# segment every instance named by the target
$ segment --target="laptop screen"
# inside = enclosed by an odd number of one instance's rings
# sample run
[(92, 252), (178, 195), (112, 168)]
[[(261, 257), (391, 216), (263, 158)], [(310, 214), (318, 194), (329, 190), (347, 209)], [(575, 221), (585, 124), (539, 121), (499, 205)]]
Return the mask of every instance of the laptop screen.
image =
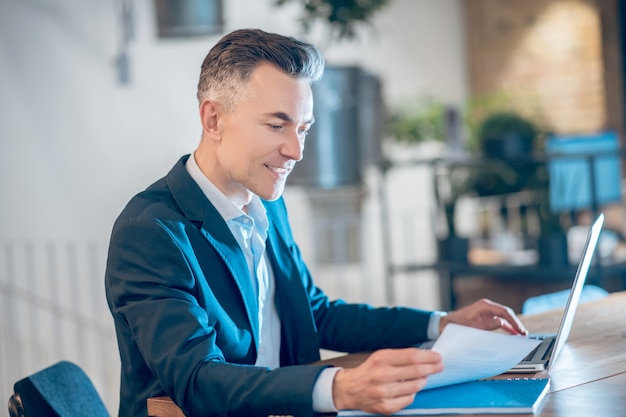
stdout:
[(583, 288), (599, 238), (604, 220), (604, 215), (600, 214), (592, 226), (588, 234), (587, 238), (569, 296), (557, 334), (555, 344), (548, 367), (548, 369), (554, 364), (558, 355), (562, 349), (569, 335)]

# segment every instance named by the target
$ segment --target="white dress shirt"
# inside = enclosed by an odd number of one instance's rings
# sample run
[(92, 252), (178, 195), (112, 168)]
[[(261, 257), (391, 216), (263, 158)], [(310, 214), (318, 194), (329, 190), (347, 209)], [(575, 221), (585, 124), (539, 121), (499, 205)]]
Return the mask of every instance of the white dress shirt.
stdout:
[(281, 323), (274, 303), (275, 287), (273, 272), (265, 250), (265, 242), (267, 237), (268, 223), (265, 209), (258, 197), (254, 196), (247, 206), (247, 214), (238, 207), (204, 176), (192, 154), (186, 164), (186, 169), (197, 184), (222, 217), (226, 222), (231, 232), (239, 244), (246, 258), (253, 287), (256, 292), (259, 309), (258, 314), (259, 336), (257, 356), (255, 365), (268, 367), (274, 369), (280, 367)]

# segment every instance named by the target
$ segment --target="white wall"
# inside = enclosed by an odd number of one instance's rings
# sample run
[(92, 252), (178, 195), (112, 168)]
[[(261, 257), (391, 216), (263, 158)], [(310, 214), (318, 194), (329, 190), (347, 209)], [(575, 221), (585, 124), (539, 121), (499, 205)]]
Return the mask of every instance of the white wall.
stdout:
[[(135, 1), (136, 37), (130, 46), (132, 82), (129, 86), (118, 85), (114, 64), (121, 29), (117, 15), (117, 2), (57, 0), (0, 0), (0, 214), (0, 236), (14, 238), (102, 237), (108, 234), (112, 221), (130, 196), (166, 172), (179, 155), (193, 149), (199, 138), (195, 89), (201, 60), (218, 37), (164, 41), (156, 38), (152, 4), (149, 0)], [(323, 47), (330, 64), (355, 63), (370, 69), (382, 77), (388, 102), (420, 93), (430, 93), (451, 101), (460, 101), (466, 92), (459, 0), (393, 0), (376, 21), (377, 34), (366, 30), (360, 41)], [(225, 2), (227, 29), (255, 27), (298, 35), (297, 10), (293, 7), (271, 9), (271, 0), (229, 0)]]
[[(192, 151), (200, 138), (195, 91), (200, 63), (218, 37), (166, 41), (157, 39), (151, 0), (134, 1), (135, 37), (130, 44), (131, 84), (119, 85), (114, 64), (121, 32), (118, 1), (80, 0), (0, 0), (0, 243), (3, 251), (0, 257), (0, 289), (4, 315), (9, 313), (17, 295), (23, 295), (20, 309), (28, 311), (34, 302), (27, 299), (36, 280), (49, 280), (50, 270), (39, 275), (16, 273), (28, 266), (29, 256), (18, 269), (10, 258), (15, 253), (34, 253), (52, 247), (64, 248), (47, 252), (50, 259), (72, 247), (73, 258), (87, 251), (96, 261), (90, 274), (80, 275), (96, 293), (96, 307), (90, 306), (89, 318), (98, 310), (96, 327), (111, 325), (101, 291), (106, 242), (114, 219), (131, 196), (165, 174), (181, 154)], [(375, 19), (375, 31), (364, 31), (359, 40), (329, 46), (322, 26), (306, 39), (320, 44), (329, 64), (357, 64), (381, 76), (387, 104), (420, 94), (431, 94), (451, 103), (460, 103), (466, 92), (461, 0), (396, 0)], [(365, 265), (349, 265), (337, 274), (311, 264), (322, 287), (328, 287), (330, 295), (381, 304), (385, 300), (382, 279), (380, 230), (375, 177), (370, 186), (364, 209)], [(251, 26), (296, 36), (300, 35), (296, 4), (280, 9), (271, 8), (272, 0), (224, 0), (227, 30)], [(422, 237), (432, 235), (431, 219), (417, 214), (412, 203), (424, 208), (429, 182), (407, 175), (394, 175), (390, 186), (402, 210), (395, 217), (405, 232)], [(38, 361), (36, 353), (16, 365), (10, 356), (24, 345), (42, 342), (25, 339), (13, 346), (6, 336), (12, 330), (4, 327), (0, 355), (0, 393), (8, 393), (13, 380), (56, 359), (78, 357), (73, 351), (62, 350)], [(296, 235), (301, 236), (304, 257), (311, 257), (309, 205), (303, 192), (293, 188), (286, 193)], [(400, 282), (398, 302), (436, 309), (433, 277), (423, 281), (409, 280)], [(100, 388), (117, 383), (116, 376), (87, 369)], [(428, 239), (421, 239), (421, 247), (404, 247), (412, 253), (433, 254)], [(115, 389), (107, 389), (106, 399), (110, 409), (116, 408)], [(69, 285), (60, 273), (60, 292)]]

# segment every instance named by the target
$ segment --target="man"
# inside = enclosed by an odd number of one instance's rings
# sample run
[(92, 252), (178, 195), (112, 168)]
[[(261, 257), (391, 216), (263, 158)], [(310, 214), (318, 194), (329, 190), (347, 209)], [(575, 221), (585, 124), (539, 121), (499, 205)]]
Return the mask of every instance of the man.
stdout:
[[(391, 413), (409, 404), (430, 375), (444, 368), (438, 353), (410, 347), (437, 335), (450, 321), (485, 329), (503, 328), (514, 334), (526, 332), (510, 308), (485, 300), (449, 314), (402, 308), (378, 308), (330, 300), (313, 282), (294, 242), (281, 196), (289, 173), (302, 156), (306, 134), (314, 120), (310, 83), (321, 77), (324, 61), (316, 47), (285, 36), (254, 30), (239, 30), (225, 36), (211, 50), (202, 64), (198, 93), (202, 138), (194, 154), (183, 156), (166, 176), (133, 198), (116, 221), (112, 232), (106, 276), (106, 295), (115, 322), (122, 365), (120, 417), (146, 415), (146, 398), (168, 394), (189, 417), (222, 415), (263, 416), (275, 414), (303, 416), (354, 408), (377, 413)], [(375, 351), (361, 366), (351, 369), (306, 365), (319, 360), (319, 348), (350, 352)]]

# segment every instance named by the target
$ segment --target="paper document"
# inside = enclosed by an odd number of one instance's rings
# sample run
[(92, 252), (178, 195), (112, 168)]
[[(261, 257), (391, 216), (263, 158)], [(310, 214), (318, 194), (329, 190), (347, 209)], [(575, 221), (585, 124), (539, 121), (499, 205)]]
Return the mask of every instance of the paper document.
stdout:
[(433, 388), (490, 377), (506, 372), (528, 355), (541, 341), (521, 336), (517, 336), (482, 330), (455, 324), (448, 324), (431, 349), (441, 353), (445, 369), (440, 373), (429, 376), (425, 389)]

